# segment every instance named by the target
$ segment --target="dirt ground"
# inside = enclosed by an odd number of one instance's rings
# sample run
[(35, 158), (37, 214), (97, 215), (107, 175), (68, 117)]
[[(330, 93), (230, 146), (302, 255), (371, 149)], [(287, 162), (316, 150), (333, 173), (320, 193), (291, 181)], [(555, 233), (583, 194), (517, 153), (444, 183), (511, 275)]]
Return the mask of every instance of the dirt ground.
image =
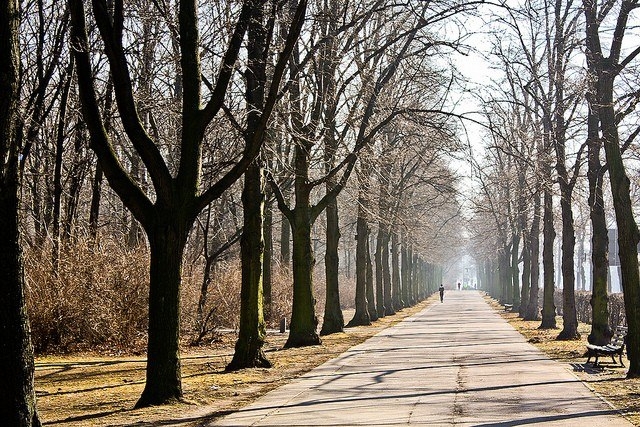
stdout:
[[(377, 321), (372, 326), (349, 328), (343, 333), (323, 337), (323, 344), (319, 346), (282, 350), (287, 335), (274, 332), (268, 334), (265, 350), (275, 367), (270, 369), (250, 369), (239, 372), (225, 373), (224, 368), (232, 357), (235, 334), (222, 335), (221, 340), (208, 346), (196, 348), (185, 347), (182, 352), (182, 370), (184, 401), (169, 405), (140, 409), (132, 409), (144, 386), (145, 359), (141, 357), (110, 357), (87, 354), (61, 357), (44, 357), (36, 359), (36, 388), (41, 419), (46, 426), (199, 426), (249, 403), (267, 392), (284, 384), (372, 336), (387, 327), (420, 310), (436, 300), (432, 297), (423, 303)], [(583, 338), (578, 341), (555, 341), (559, 330), (538, 330), (539, 322), (525, 322), (514, 313), (507, 313), (496, 302), (491, 300), (496, 309), (531, 342), (554, 359), (573, 366), (574, 374), (619, 410), (636, 425), (640, 425), (640, 379), (625, 380), (625, 369), (606, 362), (601, 370), (585, 364), (585, 345), (590, 326), (581, 324), (579, 330)], [(345, 319), (350, 319), (353, 313), (345, 313)], [(558, 318), (559, 328), (563, 319)]]
[[(44, 357), (36, 359), (36, 389), (39, 414), (44, 425), (61, 426), (199, 426), (249, 403), (267, 392), (284, 384), (367, 339), (389, 326), (421, 310), (434, 301), (433, 297), (417, 305), (376, 321), (372, 326), (348, 328), (345, 332), (324, 337), (322, 345), (302, 348), (282, 349), (287, 335), (276, 332), (268, 333), (265, 350), (274, 367), (270, 369), (249, 369), (238, 372), (225, 372), (224, 367), (231, 361), (236, 335), (231, 333), (222, 336), (220, 341), (205, 347), (186, 347), (182, 349), (182, 381), (184, 401), (169, 405), (140, 409), (132, 409), (143, 389), (145, 376), (145, 359), (141, 357), (108, 357), (88, 354), (59, 357)], [(353, 312), (345, 312), (345, 321), (351, 319)]]
[[(626, 379), (626, 368), (613, 363), (610, 357), (599, 357), (599, 367), (595, 368), (591, 363), (586, 364), (586, 345), (591, 326), (580, 322), (578, 330), (582, 337), (578, 340), (572, 341), (559, 341), (555, 339), (562, 329), (562, 317), (557, 317), (557, 323), (558, 329), (538, 329), (541, 321), (525, 321), (518, 317), (517, 313), (505, 312), (503, 307), (491, 299), (491, 302), (509, 322), (516, 329), (531, 343), (555, 360), (569, 364), (575, 375), (620, 412), (635, 425), (640, 426), (640, 378)], [(624, 364), (628, 367), (629, 363), (626, 354), (623, 358)]]

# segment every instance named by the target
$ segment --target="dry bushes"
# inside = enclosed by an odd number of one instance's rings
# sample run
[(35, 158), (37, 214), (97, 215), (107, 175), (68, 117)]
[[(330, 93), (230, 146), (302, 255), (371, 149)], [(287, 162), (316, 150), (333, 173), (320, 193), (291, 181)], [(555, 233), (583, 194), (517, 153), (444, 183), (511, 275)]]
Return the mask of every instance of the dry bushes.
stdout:
[[(609, 294), (608, 308), (609, 310), (609, 325), (613, 327), (617, 325), (626, 324), (624, 302), (622, 293), (617, 293), (613, 294)], [(585, 291), (575, 291), (576, 310), (578, 321), (588, 324), (591, 324), (592, 316), (592, 308), (590, 304), (591, 292)], [(562, 290), (554, 292), (554, 300), (559, 314), (562, 314)]]
[[(105, 353), (140, 353), (145, 351), (147, 331), (149, 254), (145, 245), (130, 250), (117, 239), (104, 237), (99, 244), (93, 247), (87, 239), (70, 243), (61, 250), (57, 270), (53, 265), (51, 248), (27, 250), (25, 254), (25, 271), (27, 279), (27, 298), (34, 346), (37, 353), (64, 353), (90, 350)], [(203, 312), (206, 323), (198, 322), (197, 310), (203, 279), (203, 264), (199, 261), (183, 266), (183, 282), (181, 298), (181, 330), (185, 342), (212, 342), (219, 338), (218, 329), (238, 330), (239, 324), (241, 269), (237, 256), (215, 264), (208, 287), (206, 306)], [(292, 277), (288, 269), (274, 265), (272, 276), (272, 302), (264, 313), (268, 328), (278, 328), (282, 317), (290, 321), (292, 308)], [(315, 270), (314, 292), (317, 302), (315, 311), (322, 317), (325, 296), (324, 265), (318, 264)], [(341, 276), (341, 298), (344, 309), (353, 306), (355, 297), (355, 282)]]
[(148, 253), (144, 247), (129, 251), (116, 241), (105, 239), (99, 245), (93, 246), (86, 240), (67, 245), (60, 253), (58, 268), (54, 271), (51, 249), (27, 250), (25, 254), (25, 272), (27, 280), (27, 298), (34, 346), (37, 353), (75, 351), (107, 348), (120, 351), (136, 351), (144, 348), (147, 325), (148, 271)]

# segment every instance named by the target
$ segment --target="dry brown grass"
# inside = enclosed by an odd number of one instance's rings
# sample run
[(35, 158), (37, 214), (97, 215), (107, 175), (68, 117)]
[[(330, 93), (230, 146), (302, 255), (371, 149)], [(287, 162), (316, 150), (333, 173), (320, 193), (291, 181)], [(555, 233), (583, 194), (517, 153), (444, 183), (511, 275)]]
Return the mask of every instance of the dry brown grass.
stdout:
[[(538, 329), (541, 321), (525, 321), (518, 317), (517, 313), (505, 312), (503, 307), (493, 300), (488, 299), (491, 303), (512, 326), (517, 330), (531, 343), (544, 352), (551, 358), (560, 362), (568, 364), (568, 368), (573, 370), (574, 374), (588, 386), (618, 410), (634, 424), (640, 426), (640, 406), (638, 402), (640, 395), (640, 379), (626, 379), (626, 369), (613, 364), (609, 358), (601, 356), (600, 361), (604, 362), (601, 369), (594, 369), (591, 364), (587, 365), (585, 356), (587, 339), (591, 326), (583, 323), (578, 324), (581, 339), (573, 341), (559, 341), (555, 339), (562, 328), (562, 317), (557, 318), (558, 329)], [(623, 356), (624, 363), (628, 366), (628, 360)]]
[[(182, 355), (182, 372), (185, 401), (169, 405), (135, 410), (131, 409), (140, 395), (144, 385), (144, 359), (137, 357), (97, 357), (93, 355), (76, 355), (72, 357), (39, 357), (36, 362), (36, 387), (41, 418), (46, 425), (100, 426), (157, 425), (176, 425), (197, 426), (245, 405), (270, 390), (282, 385), (367, 339), (385, 328), (422, 309), (432, 302), (432, 298), (426, 301), (391, 316), (380, 319), (370, 326), (350, 328), (343, 333), (323, 337), (323, 345), (282, 350), (286, 335), (271, 332), (267, 338), (266, 353), (275, 366), (271, 369), (249, 369), (238, 372), (223, 372), (232, 355), (235, 335), (231, 334), (222, 335), (220, 341), (208, 347), (185, 348)], [(346, 312), (345, 321), (350, 320), (352, 312)]]

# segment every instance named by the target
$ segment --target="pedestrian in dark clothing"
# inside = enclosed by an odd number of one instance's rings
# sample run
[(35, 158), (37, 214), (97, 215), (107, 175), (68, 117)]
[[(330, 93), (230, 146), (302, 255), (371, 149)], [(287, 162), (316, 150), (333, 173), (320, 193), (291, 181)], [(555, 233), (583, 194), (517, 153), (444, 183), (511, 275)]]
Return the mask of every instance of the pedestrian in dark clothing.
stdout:
[(441, 303), (443, 302), (444, 292), (445, 289), (443, 285), (441, 284), (439, 288), (440, 299)]

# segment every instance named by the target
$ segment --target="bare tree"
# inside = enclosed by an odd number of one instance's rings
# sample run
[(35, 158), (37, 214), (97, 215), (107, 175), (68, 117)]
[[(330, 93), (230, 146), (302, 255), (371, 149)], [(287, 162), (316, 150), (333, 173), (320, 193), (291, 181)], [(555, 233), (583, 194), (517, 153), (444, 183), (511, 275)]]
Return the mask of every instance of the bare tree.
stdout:
[(163, 153), (157, 140), (144, 129), (135, 100), (128, 60), (124, 47), (124, 3), (116, 2), (111, 10), (106, 0), (94, 0), (92, 9), (113, 77), (115, 98), (125, 132), (151, 179), (154, 193), (148, 195), (123, 167), (115, 152), (110, 136), (106, 133), (95, 91), (84, 5), (82, 1), (69, 0), (72, 19), (72, 45), (77, 72), (84, 117), (91, 136), (91, 146), (97, 155), (109, 184), (143, 227), (149, 240), (151, 258), (150, 265), (149, 329), (146, 386), (136, 407), (165, 403), (182, 396), (179, 350), (179, 299), (181, 283), (181, 263), (188, 235), (198, 214), (237, 180), (260, 152), (267, 123), (278, 97), (279, 86), (291, 49), (298, 36), (306, 7), (306, 0), (300, 2), (291, 24), (287, 42), (275, 66), (264, 107), (253, 133), (246, 138), (247, 143), (237, 159), (214, 183), (206, 188), (200, 188), (203, 143), (209, 126), (222, 108), (234, 69), (253, 11), (263, 6), (259, 1), (245, 0), (238, 12), (232, 15), (235, 22), (220, 63), (217, 80), (209, 91), (209, 100), (202, 107), (203, 89), (200, 37), (197, 2), (180, 2), (176, 29), (179, 35), (181, 111), (177, 153), (179, 162), (174, 172), (165, 157), (171, 158), (173, 151)]
[[(614, 82), (624, 68), (640, 54), (640, 47), (636, 47), (623, 57), (623, 42), (631, 13), (640, 6), (637, 0), (623, 0), (618, 6), (616, 1), (608, 1), (601, 4), (588, 0), (584, 0), (583, 4), (586, 21), (586, 42), (589, 73), (596, 93), (591, 93), (589, 99), (590, 109), (596, 114), (599, 122), (602, 141), (605, 151), (618, 230), (618, 243), (626, 314), (629, 330), (627, 338), (630, 366), (627, 374), (629, 378), (640, 376), (640, 280), (638, 268), (637, 246), (640, 241), (640, 234), (634, 217), (630, 195), (630, 184), (621, 155), (621, 146), (618, 128), (619, 120), (615, 113), (614, 92)], [(611, 38), (608, 55), (603, 50), (603, 42), (601, 38), (601, 23), (617, 5), (618, 15), (615, 19), (614, 34)]]
[(5, 371), (0, 382), (0, 418), (11, 426), (30, 427), (40, 426), (36, 405), (33, 350), (25, 302), (25, 284), (19, 226), (19, 197), (20, 175), (19, 170), (21, 145), (20, 130), (20, 49), (18, 35), (20, 20), (19, 1), (9, 0), (0, 4), (0, 54), (3, 59), (0, 64), (0, 90), (3, 95), (0, 101), (0, 255), (2, 259), (0, 266), (0, 303), (3, 308), (0, 317), (0, 361)]

